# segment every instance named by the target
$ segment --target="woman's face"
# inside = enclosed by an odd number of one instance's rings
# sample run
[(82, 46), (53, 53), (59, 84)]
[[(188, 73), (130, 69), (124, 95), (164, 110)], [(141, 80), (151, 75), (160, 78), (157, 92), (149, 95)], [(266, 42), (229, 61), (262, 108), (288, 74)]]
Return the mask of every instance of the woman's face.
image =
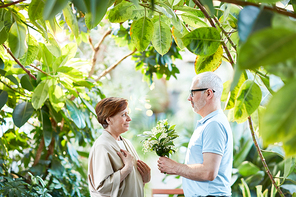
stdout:
[(110, 122), (109, 125), (110, 129), (116, 131), (118, 133), (123, 133), (129, 130), (129, 124), (132, 119), (131, 119), (128, 114), (128, 110), (126, 107), (126, 109), (109, 118)]

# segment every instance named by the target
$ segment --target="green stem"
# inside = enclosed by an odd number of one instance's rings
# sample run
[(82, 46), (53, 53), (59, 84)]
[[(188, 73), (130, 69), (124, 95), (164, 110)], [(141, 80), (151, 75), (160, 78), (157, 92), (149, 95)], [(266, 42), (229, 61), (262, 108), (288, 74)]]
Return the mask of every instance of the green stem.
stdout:
[(284, 195), (280, 189), (277, 185), (269, 169), (265, 159), (258, 144), (256, 139), (254, 130), (252, 122), (251, 116), (249, 116), (248, 119), (250, 129), (253, 140), (255, 146), (259, 156), (262, 162), (266, 172), (268, 175), (273, 185), (274, 185), (278, 192), (281, 197), (284, 197)]

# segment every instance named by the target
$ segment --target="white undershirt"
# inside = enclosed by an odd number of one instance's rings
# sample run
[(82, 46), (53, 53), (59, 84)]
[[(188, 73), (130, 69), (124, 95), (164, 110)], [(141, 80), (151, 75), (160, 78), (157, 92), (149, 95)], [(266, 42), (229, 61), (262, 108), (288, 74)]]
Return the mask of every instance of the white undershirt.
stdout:
[(121, 149), (126, 150), (126, 148), (122, 140), (118, 140), (120, 141), (116, 141)]

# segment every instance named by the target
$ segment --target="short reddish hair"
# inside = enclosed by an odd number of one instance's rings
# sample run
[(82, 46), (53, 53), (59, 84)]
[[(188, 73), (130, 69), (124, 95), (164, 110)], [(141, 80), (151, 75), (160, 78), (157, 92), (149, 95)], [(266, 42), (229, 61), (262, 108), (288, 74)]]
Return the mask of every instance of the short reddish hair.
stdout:
[(95, 109), (96, 110), (97, 118), (98, 122), (104, 127), (102, 128), (107, 128), (108, 126), (108, 124), (106, 120), (109, 117), (111, 117), (122, 111), (126, 109), (128, 105), (128, 103), (127, 99), (120, 98), (114, 97), (107, 97), (109, 98), (105, 98), (98, 102)]

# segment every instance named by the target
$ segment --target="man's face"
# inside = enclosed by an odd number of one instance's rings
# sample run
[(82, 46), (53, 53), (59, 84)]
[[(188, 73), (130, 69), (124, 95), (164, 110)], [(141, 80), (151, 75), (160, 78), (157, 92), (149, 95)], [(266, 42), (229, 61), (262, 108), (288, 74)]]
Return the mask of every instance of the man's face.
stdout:
[[(194, 111), (195, 112), (199, 114), (200, 110), (206, 105), (205, 92), (206, 91), (196, 91), (191, 93), (193, 95), (189, 94), (188, 101), (190, 101), (193, 109)], [(196, 89), (203, 88), (205, 87), (198, 87), (198, 79), (194, 81), (193, 81), (191, 86), (191, 90)]]

